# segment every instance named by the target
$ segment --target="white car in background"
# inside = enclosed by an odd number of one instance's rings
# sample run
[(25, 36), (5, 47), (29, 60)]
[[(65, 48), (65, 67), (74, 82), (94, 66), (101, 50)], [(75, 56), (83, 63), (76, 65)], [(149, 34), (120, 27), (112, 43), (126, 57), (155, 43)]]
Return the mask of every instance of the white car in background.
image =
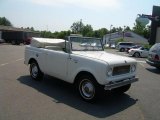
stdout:
[(5, 40), (0, 38), (0, 43), (4, 43), (5, 41)]
[(131, 49), (129, 51), (129, 55), (139, 58), (137, 57), (148, 57), (149, 49), (148, 48), (140, 47), (141, 48)]

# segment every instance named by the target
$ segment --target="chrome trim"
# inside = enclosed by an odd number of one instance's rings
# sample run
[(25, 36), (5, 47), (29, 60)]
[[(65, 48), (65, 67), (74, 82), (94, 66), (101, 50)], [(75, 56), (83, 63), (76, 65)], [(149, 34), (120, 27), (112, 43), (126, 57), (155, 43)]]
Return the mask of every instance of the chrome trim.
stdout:
[(134, 82), (136, 82), (140, 79), (138, 78), (127, 78), (129, 79), (125, 79), (118, 82), (110, 82), (109, 84), (105, 85), (104, 89), (107, 90), (112, 90), (112, 89), (120, 87), (125, 85), (130, 84)]

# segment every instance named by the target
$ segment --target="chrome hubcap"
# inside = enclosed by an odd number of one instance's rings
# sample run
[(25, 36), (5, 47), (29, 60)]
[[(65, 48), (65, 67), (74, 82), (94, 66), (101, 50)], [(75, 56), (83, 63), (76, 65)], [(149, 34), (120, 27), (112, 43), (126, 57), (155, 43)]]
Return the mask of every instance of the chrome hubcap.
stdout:
[(36, 78), (38, 74), (38, 69), (37, 65), (33, 64), (32, 65), (31, 72), (33, 77)]
[(135, 57), (139, 57), (139, 54), (137, 53), (135, 53)]
[(80, 86), (80, 91), (82, 96), (86, 98), (84, 99), (91, 99), (93, 96), (94, 98), (95, 90), (94, 86), (90, 80), (84, 79), (86, 80), (82, 80)]

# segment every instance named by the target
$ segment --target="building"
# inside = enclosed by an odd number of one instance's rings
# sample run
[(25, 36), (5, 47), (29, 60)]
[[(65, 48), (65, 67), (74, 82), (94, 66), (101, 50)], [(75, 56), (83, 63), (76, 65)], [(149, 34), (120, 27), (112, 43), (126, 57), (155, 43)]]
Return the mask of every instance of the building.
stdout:
[(160, 6), (153, 6), (152, 15), (152, 17), (156, 18), (152, 20), (151, 27), (151, 34), (149, 42), (151, 44), (160, 43)]
[(35, 32), (28, 29), (18, 28), (10, 26), (6, 26), (0, 25), (0, 39), (6, 40), (4, 41), (10, 43), (14, 44), (18, 44), (23, 43), (28, 39), (32, 37), (39, 37), (40, 35), (40, 33), (39, 32)]
[(137, 44), (148, 44), (148, 40), (145, 38), (135, 33), (130, 31), (125, 31), (127, 32), (117, 32), (109, 34), (104, 35), (103, 38), (103, 44), (115, 44), (116, 40), (123, 38), (124, 40), (129, 42), (133, 42)]

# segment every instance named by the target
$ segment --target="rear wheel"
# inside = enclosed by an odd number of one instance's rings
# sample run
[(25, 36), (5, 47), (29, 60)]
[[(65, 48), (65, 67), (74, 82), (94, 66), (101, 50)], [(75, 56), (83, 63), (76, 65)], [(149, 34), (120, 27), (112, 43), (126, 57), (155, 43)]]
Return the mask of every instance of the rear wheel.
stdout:
[(11, 43), (13, 45), (17, 44), (16, 43), (15, 40), (12, 40)]
[(136, 58), (140, 57), (140, 53), (139, 52), (135, 52), (134, 54), (134, 58), (135, 56)]
[(78, 78), (77, 87), (79, 93), (82, 99), (88, 102), (95, 102), (95, 100), (97, 100), (100, 96), (100, 95), (102, 92), (102, 88), (100, 87), (103, 87), (98, 84), (93, 76), (89, 75), (85, 74), (87, 75), (83, 75)]
[(36, 61), (32, 61), (30, 65), (30, 74), (33, 79), (39, 81), (42, 79), (44, 74), (42, 73)]
[(121, 48), (120, 51), (120, 52), (124, 52), (125, 50), (125, 48)]

